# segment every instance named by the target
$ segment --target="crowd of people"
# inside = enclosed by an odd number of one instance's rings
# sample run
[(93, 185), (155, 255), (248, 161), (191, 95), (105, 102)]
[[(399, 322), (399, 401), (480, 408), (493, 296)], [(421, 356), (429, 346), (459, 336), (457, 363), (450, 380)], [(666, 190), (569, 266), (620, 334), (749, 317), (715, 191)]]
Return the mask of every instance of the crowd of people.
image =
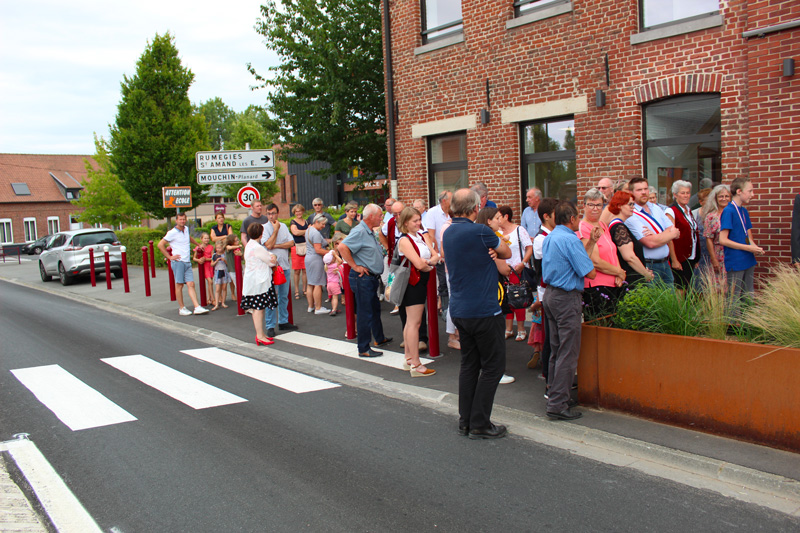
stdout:
[[(278, 206), (255, 201), (237, 236), (221, 214), (211, 232), (197, 241), (188, 232), (183, 214), (157, 247), (173, 263), (180, 315), (208, 313), (196, 300), (190, 260), (196, 259), (214, 310), (227, 307), (227, 288), (237, 298), (232, 270), (237, 254), (245, 261), (241, 306), (252, 313), (256, 345), (272, 345), (277, 330), (292, 330), (287, 311), (292, 286), (296, 301), (304, 294), (309, 314), (337, 316), (343, 303), (343, 265), (348, 265), (356, 322), (358, 356), (366, 358), (381, 357), (378, 348), (394, 341), (384, 335), (380, 301), (389, 297), (397, 306), (390, 312), (401, 317), (405, 366), (411, 377), (430, 377), (437, 373), (419, 359), (428, 342), (427, 303), (429, 278), (435, 268), (438, 309), (445, 321), (449, 347), (462, 351), (459, 385), (459, 433), (478, 439), (503, 437), (507, 429), (491, 422), (492, 403), (498, 385), (515, 381), (505, 373), (505, 342), (512, 339), (533, 346), (528, 368), (542, 367), (541, 376), (546, 382), (547, 416), (563, 421), (580, 418), (571, 394), (579, 352), (581, 321), (614, 315), (617, 304), (635, 284), (659, 282), (681, 291), (694, 289), (730, 291), (735, 298), (752, 293), (755, 256), (764, 252), (756, 243), (747, 207), (754, 193), (751, 181), (737, 178), (729, 185), (708, 186), (693, 194), (691, 182), (676, 180), (671, 187), (672, 206), (661, 205), (647, 180), (638, 176), (628, 181), (602, 179), (584, 194), (581, 215), (573, 202), (545, 197), (538, 188), (528, 189), (518, 225), (512, 207), (491, 202), (487, 185), (479, 182), (468, 189), (440, 191), (437, 205), (428, 210), (420, 199), (408, 206), (390, 197), (383, 206), (347, 204), (340, 220), (335, 220), (318, 197), (312, 202), (313, 212), (306, 217), (303, 205), (294, 205), (289, 227), (278, 220)], [(530, 299), (507, 301), (511, 288), (527, 287)], [(190, 312), (183, 304), (184, 284), (195, 309)], [(712, 280), (712, 286), (698, 284), (700, 278)]]

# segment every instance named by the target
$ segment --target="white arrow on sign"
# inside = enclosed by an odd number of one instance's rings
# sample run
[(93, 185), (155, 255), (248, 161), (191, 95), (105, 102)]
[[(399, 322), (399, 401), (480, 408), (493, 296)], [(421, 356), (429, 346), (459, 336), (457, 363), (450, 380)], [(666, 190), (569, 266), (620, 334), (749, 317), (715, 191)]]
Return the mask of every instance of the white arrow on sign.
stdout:
[(196, 168), (198, 172), (221, 172), (238, 170), (274, 169), (275, 156), (273, 150), (243, 150), (239, 151), (222, 151), (196, 152)]
[(259, 171), (250, 171), (246, 172), (242, 171), (223, 173), (197, 173), (197, 184), (230, 183), (263, 182), (276, 181), (275, 171), (269, 170), (261, 170)]

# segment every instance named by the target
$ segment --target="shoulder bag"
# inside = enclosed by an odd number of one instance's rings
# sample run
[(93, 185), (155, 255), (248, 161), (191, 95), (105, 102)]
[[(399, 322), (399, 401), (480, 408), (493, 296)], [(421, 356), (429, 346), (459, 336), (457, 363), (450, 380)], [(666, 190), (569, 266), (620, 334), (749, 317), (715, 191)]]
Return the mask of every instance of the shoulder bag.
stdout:
[[(520, 280), (527, 282), (530, 287), (533, 288), (537, 287), (539, 284), (539, 277), (536, 270), (532, 268), (527, 264), (523, 264), (523, 270), (520, 276)], [(520, 252), (520, 260), (524, 259), (523, 247), (522, 249), (520, 234), (518, 225), (517, 230), (518, 244)]]

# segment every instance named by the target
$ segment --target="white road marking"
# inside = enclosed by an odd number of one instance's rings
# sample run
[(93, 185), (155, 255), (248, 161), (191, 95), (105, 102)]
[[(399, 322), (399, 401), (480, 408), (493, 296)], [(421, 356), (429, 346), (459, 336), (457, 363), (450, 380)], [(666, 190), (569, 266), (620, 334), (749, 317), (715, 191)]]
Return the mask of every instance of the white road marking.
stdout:
[(303, 393), (339, 387), (340, 385), (253, 359), (217, 348), (202, 348), (204, 349), (182, 350), (183, 353), (232, 371), (295, 393)]
[[(375, 349), (383, 353), (383, 356), (372, 358), (360, 358), (358, 355), (358, 350), (357, 346), (350, 342), (342, 341), (296, 331), (293, 331), (279, 335), (278, 340), (307, 347), (321, 350), (385, 366), (402, 370), (405, 362), (405, 357), (404, 353), (385, 350), (381, 347)], [(421, 363), (426, 365), (435, 362), (431, 359), (420, 357)], [(398, 346), (400, 341), (396, 341)]]
[(187, 375), (142, 355), (132, 355), (100, 359), (104, 362), (140, 381), (195, 409), (203, 409), (218, 406), (244, 402), (247, 400)]
[(135, 417), (101, 394), (78, 379), (58, 365), (49, 365), (22, 369), (11, 370), (17, 379), (35, 395), (37, 399), (55, 414), (60, 420), (74, 431), (138, 420)]
[(24, 439), (0, 443), (0, 451), (7, 450), (35, 493), (45, 512), (58, 532), (103, 532), (97, 524), (32, 441)]

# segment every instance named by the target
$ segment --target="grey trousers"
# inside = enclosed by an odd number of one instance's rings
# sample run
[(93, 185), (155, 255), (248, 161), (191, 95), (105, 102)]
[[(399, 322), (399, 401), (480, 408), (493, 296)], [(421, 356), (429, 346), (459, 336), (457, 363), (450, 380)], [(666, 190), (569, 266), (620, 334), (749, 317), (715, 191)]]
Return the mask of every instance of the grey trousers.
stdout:
[(743, 298), (747, 298), (752, 297), (754, 290), (754, 275), (755, 265), (745, 270), (737, 271), (727, 271), (727, 282), (730, 292), (730, 298), (732, 307), (731, 312), (732, 317), (739, 318), (742, 313), (740, 304)]
[(548, 334), (551, 347), (548, 374), (548, 380), (550, 384), (547, 406), (547, 412), (560, 412), (566, 409), (577, 366), (580, 347), (581, 333), (582, 295), (580, 291), (565, 291), (556, 287), (548, 286), (543, 299), (543, 306), (549, 326)]

